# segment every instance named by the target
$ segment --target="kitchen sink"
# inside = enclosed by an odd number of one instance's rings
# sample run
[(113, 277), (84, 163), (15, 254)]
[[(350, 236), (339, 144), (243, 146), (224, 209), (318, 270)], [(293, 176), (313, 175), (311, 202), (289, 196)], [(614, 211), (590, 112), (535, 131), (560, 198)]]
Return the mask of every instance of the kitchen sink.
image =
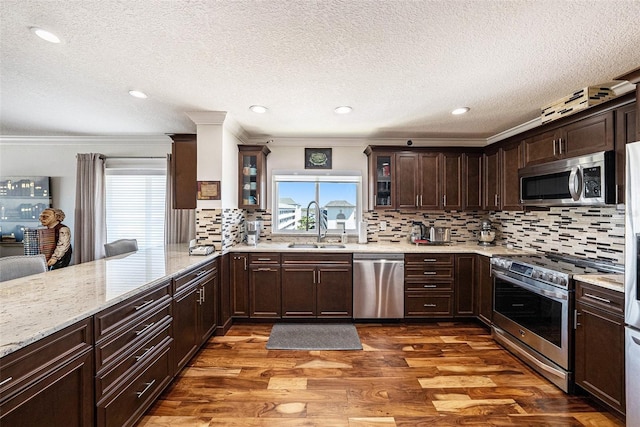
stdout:
[(305, 243), (295, 243), (293, 242), (288, 245), (289, 248), (312, 249), (318, 249), (316, 248), (325, 249), (335, 249), (344, 248), (347, 247), (343, 244), (335, 243), (337, 244), (325, 243), (327, 244)]
[(290, 248), (300, 248), (307, 249), (314, 248), (318, 248), (318, 245), (313, 243), (291, 243), (287, 246)]

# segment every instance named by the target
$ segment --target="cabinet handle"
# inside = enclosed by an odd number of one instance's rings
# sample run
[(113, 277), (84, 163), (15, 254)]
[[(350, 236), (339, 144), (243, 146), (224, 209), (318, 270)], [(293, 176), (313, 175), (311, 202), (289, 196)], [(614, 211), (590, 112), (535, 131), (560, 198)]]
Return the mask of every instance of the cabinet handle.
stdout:
[(206, 300), (205, 293), (206, 290), (203, 286), (201, 289), (201, 294), (202, 302), (203, 304)]
[(559, 154), (562, 155), (563, 153), (563, 142), (562, 138), (559, 138), (558, 141), (559, 150)]
[(142, 329), (138, 331), (135, 331), (136, 336), (140, 335), (142, 334), (155, 325), (155, 322), (153, 322), (147, 325)]
[(556, 139), (554, 139), (553, 142), (553, 156), (555, 157), (557, 154), (556, 143)]
[(248, 269), (247, 262), (247, 258), (245, 255), (243, 258), (242, 256), (244, 263), (244, 270), (246, 271)]
[(418, 203), (419, 197), (420, 196), (416, 195), (416, 207), (420, 206), (419, 205), (419, 201)]
[(197, 273), (196, 274), (196, 278), (198, 278), (202, 276), (207, 274), (207, 271), (206, 270), (202, 270)]
[(14, 379), (12, 378), (14, 377), (9, 377), (7, 378), (1, 382), (0, 383), (0, 387), (4, 386), (5, 385)]
[(145, 384), (145, 388), (141, 391), (140, 392), (136, 392), (137, 398), (141, 398), (154, 384), (156, 381), (155, 379), (150, 382)]
[(447, 204), (447, 200), (446, 195), (443, 195), (443, 205), (445, 208)]
[(137, 311), (145, 307), (154, 302), (153, 298), (152, 300), (145, 301), (143, 304), (136, 306), (134, 306), (134, 309)]
[(427, 307), (436, 307), (436, 304), (425, 304), (422, 306)]
[(426, 258), (428, 259), (423, 259), (423, 262), (436, 262), (437, 260), (433, 258)]
[(314, 269), (313, 274), (313, 284), (316, 284), (316, 272)]
[(438, 286), (436, 285), (423, 285), (423, 288), (435, 288)]
[(321, 282), (321, 271), (318, 271), (318, 279), (317, 284), (320, 284)]
[(422, 273), (424, 274), (422, 275), (436, 275), (437, 273), (438, 272), (431, 271), (427, 271)]
[(577, 329), (578, 326), (582, 326), (581, 325), (578, 321), (578, 316), (582, 314), (576, 309), (574, 311), (574, 330)]
[(256, 269), (256, 271), (271, 271), (271, 269), (269, 268), (260, 268)]
[(607, 304), (611, 304), (611, 301), (607, 299), (594, 295), (593, 295), (589, 293), (585, 293), (584, 296), (587, 297), (592, 298), (599, 301), (603, 302)]
[(260, 194), (256, 194), (256, 205), (259, 205), (260, 203)]
[(496, 192), (494, 195), (494, 204), (497, 208), (498, 204), (498, 195)]
[(271, 258), (259, 258), (256, 260), (261, 261), (271, 261)]
[(156, 347), (154, 346), (149, 347), (151, 348), (144, 349), (144, 351), (141, 355), (135, 356), (136, 361), (138, 361), (144, 357)]

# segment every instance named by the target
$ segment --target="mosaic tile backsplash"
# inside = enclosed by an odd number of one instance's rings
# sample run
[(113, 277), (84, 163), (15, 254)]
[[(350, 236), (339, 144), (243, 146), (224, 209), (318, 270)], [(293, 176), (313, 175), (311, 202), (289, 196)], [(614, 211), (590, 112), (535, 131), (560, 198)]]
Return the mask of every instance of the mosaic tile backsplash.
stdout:
[[(363, 220), (368, 222), (367, 242), (393, 243), (406, 242), (413, 221), (421, 221), (427, 226), (437, 226), (450, 227), (452, 241), (461, 243), (476, 242), (481, 221), (486, 218), (490, 219), (496, 232), (496, 245), (511, 245), (515, 248), (543, 252), (552, 252), (581, 257), (596, 258), (620, 264), (624, 264), (624, 211), (611, 207), (594, 208), (590, 207), (558, 207), (537, 211), (467, 212), (448, 211), (444, 212), (429, 212), (396, 210), (363, 212)], [(251, 220), (262, 220), (261, 242), (292, 240), (271, 235), (272, 216), (270, 211), (263, 210), (247, 211), (239, 209), (197, 209), (196, 236), (198, 244), (214, 244), (217, 250), (224, 252), (235, 245), (244, 242), (246, 237), (244, 222)], [(384, 220), (387, 230), (381, 230), (381, 224)], [(356, 239), (353, 235), (350, 242)]]

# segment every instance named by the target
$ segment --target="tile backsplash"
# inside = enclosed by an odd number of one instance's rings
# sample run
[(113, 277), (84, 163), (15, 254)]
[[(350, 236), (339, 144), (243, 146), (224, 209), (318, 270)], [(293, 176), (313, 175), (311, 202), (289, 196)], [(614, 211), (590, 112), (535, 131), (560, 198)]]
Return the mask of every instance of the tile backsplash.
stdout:
[[(601, 259), (620, 264), (624, 264), (624, 211), (611, 207), (554, 207), (548, 210), (530, 211), (474, 212), (433, 212), (411, 211), (371, 211), (364, 213), (364, 220), (368, 222), (368, 242), (393, 243), (407, 240), (413, 221), (422, 221), (425, 225), (451, 227), (451, 237), (454, 242), (474, 242), (482, 219), (489, 217), (496, 232), (496, 245), (511, 245), (515, 248), (543, 252), (552, 252), (575, 256)], [(381, 230), (380, 224), (386, 221), (386, 230)]]
[[(398, 243), (407, 241), (413, 221), (421, 221), (427, 226), (438, 226), (451, 227), (451, 241), (461, 243), (476, 242), (481, 220), (487, 218), (491, 220), (496, 233), (496, 244), (501, 245), (511, 245), (515, 248), (543, 252), (552, 252), (581, 257), (596, 258), (620, 264), (624, 264), (624, 211), (611, 207), (556, 207), (546, 210), (485, 212), (469, 212), (447, 211), (430, 212), (397, 210), (363, 212), (363, 220), (368, 222), (368, 241), (374, 243)], [(272, 216), (269, 210), (246, 211), (239, 209), (198, 209), (196, 217), (196, 237), (199, 244), (214, 244), (217, 250), (225, 251), (246, 239), (244, 222), (250, 220), (262, 220), (262, 227), (260, 241), (267, 242), (283, 240), (271, 235)], [(381, 224), (384, 220), (387, 229), (382, 230)]]

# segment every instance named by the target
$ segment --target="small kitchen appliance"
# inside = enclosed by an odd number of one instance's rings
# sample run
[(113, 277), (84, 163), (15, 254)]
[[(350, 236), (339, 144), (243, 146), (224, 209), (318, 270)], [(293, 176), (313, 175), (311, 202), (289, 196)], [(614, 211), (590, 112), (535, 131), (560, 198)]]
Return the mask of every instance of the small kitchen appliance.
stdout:
[(257, 245), (260, 235), (261, 221), (246, 221), (247, 244), (252, 245)]
[(481, 229), (478, 235), (479, 245), (484, 246), (494, 246), (495, 244), (494, 239), (495, 241), (495, 232), (492, 228), (492, 222), (488, 219), (483, 219), (481, 222)]
[(413, 221), (412, 225), (409, 239), (411, 243), (417, 243), (426, 239), (426, 234), (427, 228), (422, 222), (418, 221)]
[(436, 227), (432, 226), (429, 230), (429, 234), (428, 239), (430, 243), (435, 244), (446, 244), (451, 242), (451, 229), (448, 227)]

